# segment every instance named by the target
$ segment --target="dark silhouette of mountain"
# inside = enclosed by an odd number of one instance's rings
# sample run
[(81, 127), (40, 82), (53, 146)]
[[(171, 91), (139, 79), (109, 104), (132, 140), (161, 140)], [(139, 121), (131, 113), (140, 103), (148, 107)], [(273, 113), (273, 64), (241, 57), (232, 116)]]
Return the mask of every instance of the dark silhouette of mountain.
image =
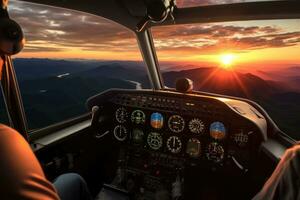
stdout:
[(254, 74), (257, 75), (262, 78), (266, 79), (275, 80), (288, 81), (293, 77), (300, 77), (300, 66), (295, 66), (286, 68), (281, 68), (279, 69), (266, 71), (260, 70), (255, 71)]
[(87, 61), (83, 60), (77, 61), (62, 60), (40, 59), (15, 59), (14, 64), (17, 74), (25, 108), (27, 115), (30, 128), (43, 127), (87, 112), (85, 105), (86, 99), (107, 89), (114, 88), (118, 88), (135, 89), (137, 85), (131, 81), (141, 82), (143, 87), (149, 87), (149, 82), (146, 78), (146, 68), (139, 62), (122, 61), (118, 62), (114, 61)]
[(194, 83), (194, 89), (203, 91), (216, 93), (249, 98), (260, 97), (266, 97), (278, 92), (286, 91), (288, 89), (286, 87), (278, 82), (265, 80), (257, 76), (250, 73), (245, 74), (237, 72), (231, 71), (215, 68), (198, 68), (196, 69), (167, 72), (162, 75), (167, 86), (171, 87), (175, 86), (176, 79), (184, 77), (190, 78)]
[(287, 68), (287, 72), (293, 73), (295, 76), (295, 74), (300, 75), (300, 66), (295, 66)]
[(125, 65), (118, 63), (113, 63), (109, 64), (104, 64), (100, 66), (99, 67), (84, 71), (85, 72), (80, 73), (80, 76), (89, 77), (108, 77), (112, 78), (123, 79), (123, 80), (130, 79), (128, 80), (139, 78), (146, 75), (146, 70), (144, 66), (135, 66)]
[[(122, 61), (103, 61), (69, 60), (33, 59), (14, 59), (14, 62), (29, 124), (31, 129), (43, 127), (87, 112), (84, 105), (87, 98), (109, 88), (124, 88), (135, 89), (137, 85), (133, 81), (141, 83), (143, 88), (149, 88), (150, 86), (145, 66), (140, 62)], [(166, 86), (174, 87), (175, 83), (178, 78), (187, 77), (194, 81), (194, 89), (209, 92), (248, 98), (257, 102), (265, 108), (282, 130), (286, 131), (295, 138), (300, 139), (297, 133), (299, 129), (300, 109), (300, 92), (296, 92), (300, 84), (299, 67), (295, 66), (284, 70), (272, 71), (260, 71), (252, 73), (244, 73), (233, 71), (228, 71), (213, 67), (197, 68), (193, 65), (187, 65), (190, 69), (178, 71), (167, 71), (163, 72), (163, 76)], [(169, 68), (176, 69), (185, 67), (183, 62), (178, 67), (173, 63)], [(6, 116), (0, 115), (0, 120)]]
[(13, 60), (13, 61), (16, 72), (19, 80), (34, 79), (44, 78), (46, 77), (55, 76), (66, 73), (72, 73), (84, 71), (88, 69), (94, 68), (97, 67), (97, 63), (90, 62), (84, 61), (78, 61), (62, 60), (46, 59), (24, 58), (17, 58)]
[(47, 59), (25, 58), (17, 58), (13, 60), (16, 72), (19, 80), (38, 79), (47, 77), (56, 76), (67, 73), (72, 74), (83, 74), (86, 76), (98, 76), (111, 77), (115, 76), (119, 78), (123, 75), (128, 78), (140, 76), (142, 74), (146, 75), (146, 69), (142, 62), (126, 61), (107, 61), (73, 60), (63, 60)]
[(67, 76), (62, 78), (52, 77), (33, 80), (26, 80), (19, 83), (24, 105), (30, 128), (43, 127), (55, 123), (86, 113), (85, 102), (88, 98), (105, 90), (112, 88), (118, 88), (135, 89), (136, 85), (123, 80), (104, 77), (98, 78), (91, 78), (76, 76)]

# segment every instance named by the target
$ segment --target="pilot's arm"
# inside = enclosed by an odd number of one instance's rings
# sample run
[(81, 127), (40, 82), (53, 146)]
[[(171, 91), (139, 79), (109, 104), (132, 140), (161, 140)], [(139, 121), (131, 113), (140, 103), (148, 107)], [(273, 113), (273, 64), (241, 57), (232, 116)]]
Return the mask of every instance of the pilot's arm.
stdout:
[(29, 145), (21, 135), (16, 131), (6, 126), (0, 124), (0, 199), (7, 200), (17, 199), (28, 200), (58, 200), (59, 198), (53, 185), (46, 179), (41, 167), (39, 163), (31, 149)]
[(261, 191), (251, 200), (271, 200), (275, 199), (286, 200), (300, 200), (300, 146), (299, 144), (287, 150), (271, 176), (265, 184)]

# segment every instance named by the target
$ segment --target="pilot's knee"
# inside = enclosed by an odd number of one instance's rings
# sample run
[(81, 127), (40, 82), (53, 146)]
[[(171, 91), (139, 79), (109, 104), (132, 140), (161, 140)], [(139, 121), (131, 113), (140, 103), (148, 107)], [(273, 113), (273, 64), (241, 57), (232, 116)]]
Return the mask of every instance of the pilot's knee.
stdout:
[(65, 173), (67, 174), (63, 174), (58, 177), (58, 179), (62, 179), (66, 182), (79, 183), (85, 183), (84, 179), (78, 174), (76, 173)]

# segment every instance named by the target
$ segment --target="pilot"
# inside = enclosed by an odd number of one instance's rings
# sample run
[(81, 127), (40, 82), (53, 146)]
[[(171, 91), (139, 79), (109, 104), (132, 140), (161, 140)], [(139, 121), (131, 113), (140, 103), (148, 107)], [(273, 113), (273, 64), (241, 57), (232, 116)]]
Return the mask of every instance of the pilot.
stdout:
[(294, 146), (288, 149), (285, 153), (274, 171), (271, 176), (266, 182), (261, 190), (252, 200), (272, 200), (276, 199), (285, 200), (300, 200), (300, 145), (299, 143)]
[[(0, 123), (0, 199), (7, 200), (29, 199), (42, 200), (90, 200), (91, 196), (89, 192), (86, 184), (82, 177), (74, 173), (64, 174), (60, 176), (52, 183), (47, 180), (39, 163), (26, 140), (15, 130)], [(6, 9), (7, 7), (7, 0), (0, 0), (0, 78), (6, 56), (18, 53), (24, 47), (24, 39), (22, 31), (20, 27), (17, 23), (10, 19)]]

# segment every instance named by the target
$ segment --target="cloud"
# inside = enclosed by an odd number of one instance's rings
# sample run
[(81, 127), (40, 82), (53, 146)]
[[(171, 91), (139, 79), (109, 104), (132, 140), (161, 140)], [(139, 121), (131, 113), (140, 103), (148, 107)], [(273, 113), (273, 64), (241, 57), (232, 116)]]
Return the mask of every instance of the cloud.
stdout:
[(96, 16), (80, 12), (64, 9), (16, 1), (11, 1), (9, 9), (11, 17), (21, 24), (23, 28), (26, 37), (27, 43), (25, 51), (29, 52), (34, 51), (38, 51), (38, 45), (42, 51), (64, 51), (68, 48), (79, 48), (85, 50), (99, 50), (122, 51), (125, 49), (128, 51), (137, 51), (138, 49), (135, 37), (133, 33), (124, 27), (101, 17)]
[(213, 53), (221, 52), (225, 50), (236, 51), (245, 51), (268, 48), (278, 48), (298, 45), (300, 38), (300, 31), (296, 32), (289, 32), (277, 26), (251, 26), (231, 25), (227, 23), (222, 24), (189, 25), (181, 25), (170, 27), (172, 26), (161, 28), (153, 28), (152, 31), (155, 39), (155, 44), (158, 49), (162, 51), (186, 50), (198, 52), (204, 52), (208, 54)]
[[(9, 8), (11, 17), (20, 23), (24, 29), (27, 41), (25, 52), (61, 52), (76, 49), (87, 51), (95, 51), (122, 52), (131, 52), (138, 53), (138, 47), (134, 33), (120, 25), (101, 17), (96, 16), (77, 11), (34, 4), (12, 0)], [(293, 46), (300, 44), (300, 32), (291, 32), (279, 26), (267, 26), (247, 25), (247, 21), (240, 23), (225, 23), (203, 24), (180, 25), (163, 27), (155, 27), (152, 29), (157, 49), (161, 51), (168, 51), (172, 52), (179, 51), (194, 52), (196, 53), (201, 52), (209, 54), (229, 50), (237, 52), (268, 48), (277, 48)], [(199, 1), (185, 0), (186, 4), (196, 3)], [(214, 1), (204, 1), (212, 3)]]

